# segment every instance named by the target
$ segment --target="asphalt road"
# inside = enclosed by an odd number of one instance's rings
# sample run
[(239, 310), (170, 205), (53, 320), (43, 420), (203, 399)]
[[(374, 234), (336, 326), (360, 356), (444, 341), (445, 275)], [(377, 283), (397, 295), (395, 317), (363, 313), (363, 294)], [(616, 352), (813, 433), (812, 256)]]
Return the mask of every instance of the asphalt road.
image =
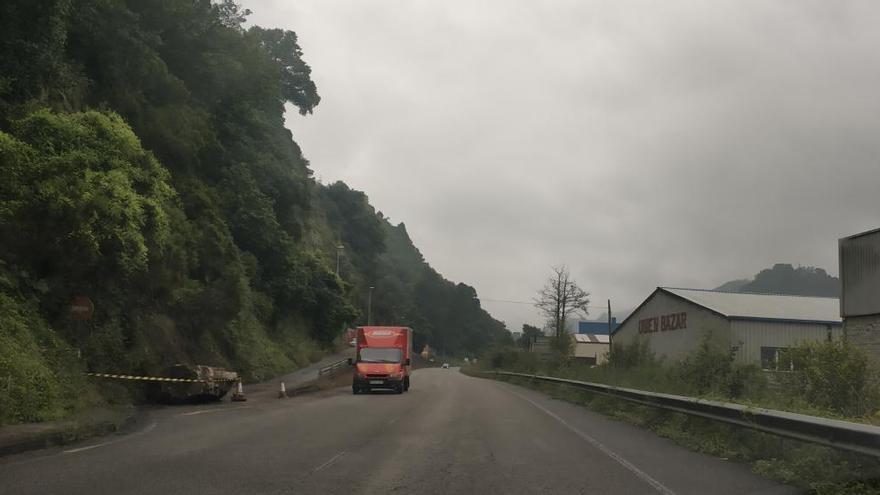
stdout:
[(252, 396), (246, 403), (164, 408), (150, 413), (135, 433), (108, 437), (57, 449), (0, 459), (0, 493), (7, 494), (282, 494), (344, 494), (409, 492), (422, 494), (495, 493), (707, 494), (792, 493), (792, 489), (763, 479), (740, 465), (690, 452), (644, 430), (607, 419), (582, 408), (509, 384), (465, 376), (455, 370), (423, 369), (414, 373), (411, 390), (405, 394), (352, 395), (349, 388), (289, 399), (277, 399), (268, 392)]

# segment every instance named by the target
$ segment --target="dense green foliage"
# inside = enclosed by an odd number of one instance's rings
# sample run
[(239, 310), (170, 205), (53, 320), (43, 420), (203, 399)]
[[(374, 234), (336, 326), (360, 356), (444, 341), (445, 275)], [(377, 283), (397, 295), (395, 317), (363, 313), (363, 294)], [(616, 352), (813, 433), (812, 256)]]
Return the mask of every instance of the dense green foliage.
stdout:
[(800, 266), (796, 268), (789, 264), (777, 263), (771, 268), (765, 269), (760, 272), (751, 280), (736, 280), (727, 282), (716, 289), (720, 290), (797, 295), (807, 296), (840, 297), (840, 282), (838, 278), (830, 276), (826, 271), (820, 268)]
[[(284, 105), (290, 103), (307, 115), (321, 101), (293, 32), (242, 26), (246, 14), (231, 1), (185, 0), (10, 0), (0, 6), (0, 182), (0, 283), (0, 400), (5, 406), (0, 422), (40, 420), (65, 416), (88, 387), (80, 375), (85, 369), (153, 374), (167, 364), (189, 362), (229, 366), (254, 381), (310, 362), (331, 346), (346, 325), (365, 323), (367, 289), (373, 286), (373, 323), (408, 324), (416, 328), (416, 340), (453, 353), (478, 352), (508, 335), (501, 324), (478, 307), (472, 287), (448, 282), (427, 265), (401, 225), (394, 226), (370, 205), (366, 195), (341, 183), (319, 185), (284, 123)], [(73, 296), (87, 296), (95, 302), (95, 315), (87, 322), (70, 319), (69, 304)], [(334, 272), (338, 244), (344, 245), (340, 277)]]
[(794, 372), (782, 374), (784, 388), (792, 395), (802, 397), (804, 401), (818, 408), (831, 411), (846, 417), (860, 417), (876, 413), (880, 407), (880, 375), (866, 353), (847, 341), (834, 342), (806, 343), (791, 349), (790, 354)]

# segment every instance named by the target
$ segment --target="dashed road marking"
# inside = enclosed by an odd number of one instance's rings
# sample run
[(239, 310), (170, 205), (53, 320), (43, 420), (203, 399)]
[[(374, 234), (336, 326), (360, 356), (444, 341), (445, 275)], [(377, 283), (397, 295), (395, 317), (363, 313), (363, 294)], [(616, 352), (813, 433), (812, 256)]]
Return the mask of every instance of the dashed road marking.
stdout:
[(208, 409), (191, 411), (179, 414), (177, 416), (189, 416), (209, 413), (220, 412), (225, 412), (238, 410), (245, 409), (251, 409), (251, 406), (237, 406), (239, 407), (234, 407), (218, 409)]
[(132, 434), (118, 439), (93, 445), (71, 449), (62, 451), (63, 454), (70, 454), (89, 450), (100, 447), (112, 445), (129, 439), (138, 436), (148, 433), (156, 427), (158, 423), (153, 422), (141, 431)]
[(345, 451), (341, 451), (319, 466), (313, 469), (313, 472), (317, 472), (327, 468), (333, 465), (337, 461), (348, 453)]

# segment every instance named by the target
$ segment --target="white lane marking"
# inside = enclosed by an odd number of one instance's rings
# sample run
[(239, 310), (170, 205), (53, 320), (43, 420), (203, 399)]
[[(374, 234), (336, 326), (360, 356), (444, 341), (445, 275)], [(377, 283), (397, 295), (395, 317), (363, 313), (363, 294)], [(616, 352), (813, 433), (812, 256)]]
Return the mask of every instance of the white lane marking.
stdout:
[(329, 467), (348, 453), (345, 451), (341, 451), (319, 466), (313, 469), (313, 472), (317, 472)]
[(153, 422), (141, 431), (132, 434), (125, 437), (110, 441), (94, 445), (87, 446), (73, 449), (65, 450), (61, 453), (66, 454), (70, 454), (90, 450), (96, 448), (110, 445), (129, 439), (133, 437), (142, 435), (150, 432), (156, 427), (158, 423)]
[(512, 390), (508, 390), (513, 394), (528, 402), (555, 420), (605, 454), (617, 462), (664, 495), (676, 495), (674, 492), (652, 477), (619, 455), (612, 451), (602, 443), (571, 425), (562, 418), (546, 408), (530, 399)]
[(232, 411), (236, 410), (245, 409), (251, 409), (253, 406), (240, 406), (236, 407), (219, 409), (211, 409), (197, 410), (184, 413), (178, 414), (178, 416), (189, 416), (203, 414), (207, 413), (222, 412)]
[(80, 452), (100, 447), (110, 445), (117, 442), (118, 441), (107, 442), (90, 446), (73, 449), (63, 451), (64, 454), (68, 454)]

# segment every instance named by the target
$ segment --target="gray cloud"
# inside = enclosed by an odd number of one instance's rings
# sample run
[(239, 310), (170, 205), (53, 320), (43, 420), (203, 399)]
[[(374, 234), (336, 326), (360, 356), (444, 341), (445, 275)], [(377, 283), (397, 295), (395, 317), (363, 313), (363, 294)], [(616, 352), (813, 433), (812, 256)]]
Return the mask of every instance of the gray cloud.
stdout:
[[(814, 265), (837, 273), (836, 238), (878, 225), (880, 162), (880, 6), (873, 2), (679, 2), (389, 1), (265, 0), (245, 3), (253, 10), (252, 23), (296, 30), (323, 100), (312, 117), (288, 112), (288, 124), (319, 177), (326, 182), (339, 179), (367, 192), (376, 206), (395, 221), (403, 221), (428, 261), (448, 278), (473, 284), (483, 298), (529, 300), (542, 284), (550, 265), (566, 262), (601, 307), (609, 297), (616, 307), (634, 307), (657, 285), (711, 287), (729, 279), (742, 278), (778, 261)], [(541, 322), (531, 306), (484, 301), (484, 306), (515, 330), (524, 322)]]

